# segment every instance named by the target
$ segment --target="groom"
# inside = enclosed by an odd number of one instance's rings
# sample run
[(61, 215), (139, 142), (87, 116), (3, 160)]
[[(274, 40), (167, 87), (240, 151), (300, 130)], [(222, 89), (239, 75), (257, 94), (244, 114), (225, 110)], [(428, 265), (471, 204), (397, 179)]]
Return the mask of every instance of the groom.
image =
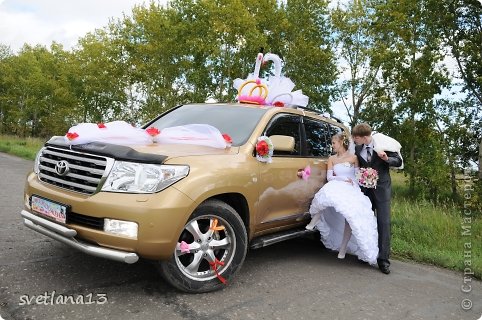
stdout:
[(400, 167), (403, 161), (397, 152), (382, 151), (374, 152), (374, 141), (372, 137), (372, 129), (366, 122), (355, 126), (352, 131), (353, 140), (356, 144), (355, 153), (357, 157), (361, 168), (365, 168), (370, 167), (378, 171), (379, 178), (376, 188), (361, 188), (365, 195), (370, 199), (372, 206), (377, 218), (379, 255), (377, 260), (379, 268), (384, 274), (390, 274), (389, 266), (390, 246), (390, 211), (391, 189), (391, 180), (389, 171), (389, 167)]

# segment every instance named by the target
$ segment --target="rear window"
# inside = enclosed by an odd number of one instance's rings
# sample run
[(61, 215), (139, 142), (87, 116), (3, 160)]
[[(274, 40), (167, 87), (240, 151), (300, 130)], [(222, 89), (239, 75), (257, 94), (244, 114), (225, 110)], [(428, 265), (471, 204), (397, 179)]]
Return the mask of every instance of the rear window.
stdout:
[(237, 106), (223, 105), (184, 105), (165, 114), (146, 126), (153, 126), (161, 130), (165, 128), (190, 124), (207, 124), (216, 127), (222, 134), (227, 133), (233, 140), (232, 145), (237, 146), (243, 145), (248, 139), (267, 109), (261, 108), (250, 108)]

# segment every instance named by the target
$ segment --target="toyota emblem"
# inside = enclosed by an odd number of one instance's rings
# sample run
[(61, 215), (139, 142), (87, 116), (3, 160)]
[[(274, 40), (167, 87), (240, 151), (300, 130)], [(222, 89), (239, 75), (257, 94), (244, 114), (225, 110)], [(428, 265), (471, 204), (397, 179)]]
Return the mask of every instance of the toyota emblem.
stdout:
[(64, 176), (68, 174), (69, 170), (69, 164), (67, 161), (63, 160), (56, 162), (55, 169), (56, 173), (60, 176)]

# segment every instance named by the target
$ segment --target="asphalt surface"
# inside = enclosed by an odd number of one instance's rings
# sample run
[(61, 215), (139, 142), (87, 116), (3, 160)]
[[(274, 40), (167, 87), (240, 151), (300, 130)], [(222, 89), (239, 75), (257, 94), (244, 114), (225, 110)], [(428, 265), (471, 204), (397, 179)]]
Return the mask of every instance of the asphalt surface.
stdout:
[[(482, 283), (474, 280), (465, 283), (465, 291), (470, 287), (470, 292), (463, 293), (464, 274), (430, 266), (393, 260), (390, 275), (384, 275), (377, 269), (358, 262), (352, 255), (338, 261), (336, 254), (325, 249), (316, 241), (308, 239), (296, 239), (249, 252), (242, 268), (235, 280), (222, 291), (194, 295), (181, 293), (168, 286), (159, 276), (153, 262), (143, 261), (129, 265), (86, 255), (24, 227), (20, 212), (23, 206), (23, 187), (26, 175), (33, 163), (0, 152), (0, 319), (217, 319), (434, 319), (479, 319), (482, 314)], [(471, 309), (465, 311), (461, 305), (469, 306), (472, 302)]]

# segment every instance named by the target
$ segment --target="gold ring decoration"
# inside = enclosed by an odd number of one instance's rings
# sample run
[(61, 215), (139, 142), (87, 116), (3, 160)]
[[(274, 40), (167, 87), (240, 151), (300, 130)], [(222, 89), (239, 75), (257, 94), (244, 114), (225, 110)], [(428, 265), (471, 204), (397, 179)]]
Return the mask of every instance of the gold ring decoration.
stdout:
[[(240, 102), (254, 104), (265, 104), (265, 100), (268, 95), (268, 89), (266, 85), (261, 83), (262, 82), (258, 79), (256, 80), (249, 80), (244, 82), (240, 87), (238, 91), (238, 101)], [(244, 87), (249, 84), (254, 84), (254, 85), (249, 91), (247, 95), (241, 95), (241, 93), (244, 88)], [(254, 95), (255, 91), (256, 90), (260, 91), (258, 95)]]

